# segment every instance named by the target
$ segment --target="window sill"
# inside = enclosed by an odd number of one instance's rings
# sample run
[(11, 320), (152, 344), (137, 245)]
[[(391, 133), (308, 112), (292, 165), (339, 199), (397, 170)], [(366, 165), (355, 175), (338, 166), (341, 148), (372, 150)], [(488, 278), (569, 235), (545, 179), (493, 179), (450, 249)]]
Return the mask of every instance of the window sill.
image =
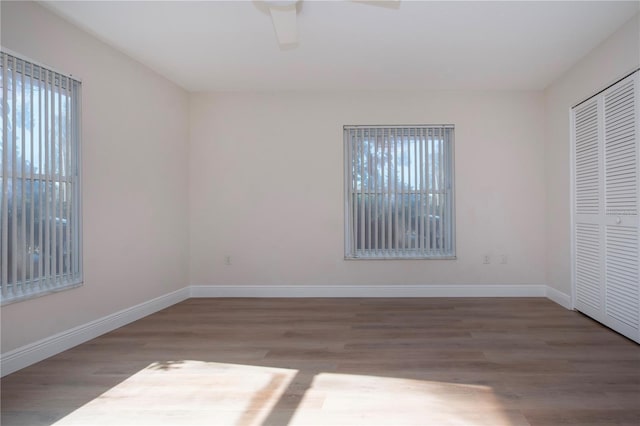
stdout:
[(83, 281), (78, 282), (54, 288), (31, 293), (27, 293), (19, 295), (6, 298), (3, 297), (0, 301), (0, 306), (3, 306), (27, 300), (34, 299), (39, 297), (44, 296), (79, 287), (83, 285)]
[(363, 260), (457, 260), (457, 255), (442, 255), (420, 256), (395, 256), (373, 255), (369, 256), (355, 256), (351, 257), (349, 256), (345, 256), (344, 259), (349, 261), (356, 260), (354, 261)]

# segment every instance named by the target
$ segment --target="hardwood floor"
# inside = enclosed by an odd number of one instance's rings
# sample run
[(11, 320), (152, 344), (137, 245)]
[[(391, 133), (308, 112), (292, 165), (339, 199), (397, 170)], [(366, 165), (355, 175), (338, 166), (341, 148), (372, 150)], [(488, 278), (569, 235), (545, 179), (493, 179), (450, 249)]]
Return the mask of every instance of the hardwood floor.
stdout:
[(546, 299), (453, 299), (190, 299), (1, 379), (2, 425), (403, 425), (640, 425), (640, 346), (576, 312), (568, 311)]

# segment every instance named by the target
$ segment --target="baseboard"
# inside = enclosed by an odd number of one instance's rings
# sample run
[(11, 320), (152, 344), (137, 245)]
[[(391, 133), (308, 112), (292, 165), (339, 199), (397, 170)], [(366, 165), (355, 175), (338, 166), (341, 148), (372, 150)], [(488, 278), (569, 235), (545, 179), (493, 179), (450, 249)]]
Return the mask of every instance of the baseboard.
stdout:
[(561, 292), (554, 288), (546, 285), (546, 292), (545, 296), (549, 299), (558, 304), (569, 310), (573, 309), (570, 296), (562, 292)]
[(317, 297), (323, 298), (336, 297), (546, 297), (546, 286), (535, 284), (523, 285), (451, 284), (449, 285), (307, 285), (303, 286), (265, 285), (192, 285), (190, 289), (190, 296), (195, 298), (202, 297)]
[(0, 377), (1, 377), (57, 354), (92, 339), (182, 301), (189, 297), (189, 286), (139, 304), (115, 313), (24, 346), (3, 354), (0, 361)]

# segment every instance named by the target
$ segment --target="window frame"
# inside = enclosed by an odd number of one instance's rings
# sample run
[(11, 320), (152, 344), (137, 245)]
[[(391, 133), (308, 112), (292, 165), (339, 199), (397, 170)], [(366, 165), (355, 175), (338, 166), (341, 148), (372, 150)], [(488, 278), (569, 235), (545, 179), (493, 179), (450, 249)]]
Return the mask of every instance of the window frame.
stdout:
[[(437, 125), (343, 125), (344, 170), (344, 260), (452, 260), (457, 258), (456, 251), (455, 176), (455, 126), (451, 124), (441, 124)], [(417, 204), (417, 193), (428, 199), (437, 193), (442, 195), (447, 207), (442, 211), (445, 215), (436, 219), (441, 223), (446, 218), (446, 234), (448, 239), (442, 238), (442, 243), (446, 244), (445, 250), (430, 248), (434, 245), (421, 236), (417, 236), (420, 226), (416, 215), (415, 227), (409, 226), (410, 230), (416, 229), (416, 240), (422, 239), (422, 248), (418, 242), (413, 243), (414, 248), (392, 248), (378, 247), (376, 241), (374, 249), (371, 242), (374, 238), (372, 230), (380, 225), (369, 224), (368, 242), (369, 246), (364, 249), (358, 249), (357, 232), (354, 228), (354, 209), (359, 208), (352, 201), (357, 194), (381, 194), (385, 197), (390, 196), (397, 197), (398, 193), (378, 186), (374, 183), (372, 190), (355, 189), (358, 185), (354, 176), (354, 170), (358, 167), (354, 164), (353, 131), (371, 131), (376, 130), (376, 137), (380, 137), (379, 132), (383, 133), (383, 144), (391, 144), (391, 131), (396, 139), (399, 131), (401, 138), (406, 138), (407, 145), (415, 144), (418, 137), (419, 132), (424, 132), (423, 136), (424, 159), (430, 162), (434, 160), (433, 150), (429, 155), (426, 150), (429, 145), (429, 135), (436, 135), (430, 131), (441, 131), (440, 140), (443, 153), (444, 170), (442, 178), (444, 187), (439, 190), (435, 190), (424, 187), (434, 184), (427, 180), (415, 181), (423, 187), (400, 191), (401, 197), (408, 196), (409, 201), (414, 196), (414, 203)], [(428, 212), (427, 217), (439, 217), (432, 214), (431, 205), (436, 203), (427, 202), (428, 210), (420, 209), (422, 228), (431, 226), (431, 220), (424, 222), (424, 214)], [(398, 221), (400, 217), (397, 211), (391, 219), (383, 218), (390, 221), (392, 233), (398, 233)], [(387, 177), (383, 177), (386, 185), (390, 186), (391, 182), (388, 176), (391, 172), (387, 159), (382, 168), (382, 175), (387, 167)], [(375, 150), (376, 156), (381, 156), (378, 145), (376, 140)], [(436, 229), (440, 232), (441, 225), (436, 225)], [(418, 212), (418, 207), (408, 207)], [(399, 180), (405, 185), (404, 176)], [(389, 148), (384, 148), (382, 152), (387, 149), (386, 153), (390, 153)], [(404, 156), (405, 149), (404, 145), (401, 150)], [(426, 167), (424, 161), (419, 168)], [(376, 163), (376, 174), (380, 166)], [(429, 249), (424, 248), (425, 243), (429, 245)], [(417, 157), (418, 147), (414, 148)], [(421, 174), (431, 173), (423, 170)], [(401, 139), (401, 143), (405, 144), (405, 139)], [(406, 151), (412, 151), (410, 146)], [(371, 208), (367, 211), (365, 207), (365, 212), (370, 212)], [(376, 240), (380, 237), (376, 233)], [(404, 221), (404, 212), (401, 220)]]
[[(13, 228), (21, 226), (24, 234), (27, 221), (32, 238), (22, 237), (21, 255), (16, 255), (17, 241), (12, 247), (8, 236), (0, 237), (0, 306), (22, 301), (78, 287), (83, 284), (82, 189), (82, 81), (73, 75), (67, 74), (2, 47), (0, 57), (0, 73), (2, 77), (2, 155), (0, 159), (2, 178), (12, 182), (0, 185), (0, 205), (4, 210), (9, 203), (13, 206), (18, 198), (22, 197), (22, 209), (28, 203), (24, 200), (25, 190), (33, 193), (35, 185), (39, 186), (37, 199), (31, 196), (29, 208), (32, 217), (19, 220), (15, 216), (16, 225), (8, 226), (8, 213), (0, 212), (0, 231), (15, 232)], [(14, 153), (20, 132), (21, 156), (26, 156), (24, 149), (30, 145), (31, 157), (33, 162), (35, 147), (38, 159), (26, 172), (28, 159), (23, 157), (21, 161), (14, 163), (19, 157)], [(30, 278), (24, 269), (20, 277), (9, 280), (9, 272), (17, 275), (18, 271), (12, 264), (20, 261), (22, 268), (28, 267)], [(5, 148), (11, 148), (11, 172), (5, 170)], [(68, 191), (61, 188), (69, 185), (68, 206), (65, 210), (62, 194)], [(46, 270), (46, 259), (55, 256), (55, 265)], [(18, 259), (9, 263), (9, 251), (13, 250)], [(69, 230), (56, 239), (56, 228)], [(46, 210), (35, 217), (32, 211), (37, 208)], [(56, 156), (49, 159), (49, 165), (41, 157), (50, 154)], [(39, 230), (37, 244), (33, 235), (37, 226)], [(18, 86), (18, 81), (20, 86), (20, 102), (15, 91)], [(34, 253), (45, 260), (33, 260)], [(9, 121), (16, 127), (8, 132)], [(15, 123), (23, 123), (19, 131)], [(16, 166), (21, 168), (21, 173), (14, 170)], [(16, 195), (17, 181), (20, 195)], [(29, 131), (24, 130), (29, 120)], [(14, 110), (19, 106), (20, 115)], [(37, 262), (38, 268), (33, 267), (33, 262)], [(26, 110), (31, 113), (24, 118)], [(50, 201), (57, 196), (59, 201)], [(11, 207), (14, 214), (17, 207)], [(7, 197), (10, 188), (11, 197)], [(17, 232), (11, 236), (18, 237)]]

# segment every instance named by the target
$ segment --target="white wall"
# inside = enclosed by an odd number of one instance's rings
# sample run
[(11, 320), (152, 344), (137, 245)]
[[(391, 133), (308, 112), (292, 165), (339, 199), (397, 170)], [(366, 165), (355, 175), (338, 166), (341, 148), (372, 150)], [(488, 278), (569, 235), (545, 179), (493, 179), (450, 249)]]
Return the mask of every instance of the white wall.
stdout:
[[(543, 99), (541, 92), (438, 92), (410, 93), (394, 92), (312, 93), (217, 93), (192, 95), (190, 105), (191, 135), (190, 168), (191, 238), (190, 271), (191, 283), (198, 285), (246, 285), (487, 284), (543, 284), (545, 279), (545, 213), (543, 131)], [(457, 260), (423, 261), (343, 261), (343, 124), (433, 124), (453, 123), (456, 127)], [(482, 257), (486, 252), (494, 257), (491, 265), (482, 265)], [(497, 264), (499, 254), (508, 255), (508, 265)], [(232, 265), (224, 265), (224, 255), (231, 255)]]
[(188, 94), (179, 87), (52, 14), (37, 4), (29, 2), (2, 2), (1, 43), (6, 48), (81, 78), (83, 82), (83, 162), (84, 262), (85, 282), (83, 287), (2, 307), (2, 353), (26, 344), (181, 288), (188, 284), (187, 168)]
[(640, 14), (638, 14), (591, 52), (545, 90), (545, 160), (544, 175), (546, 179), (546, 224), (547, 247), (546, 284), (566, 294), (571, 293), (570, 222), (570, 108), (640, 66)]

